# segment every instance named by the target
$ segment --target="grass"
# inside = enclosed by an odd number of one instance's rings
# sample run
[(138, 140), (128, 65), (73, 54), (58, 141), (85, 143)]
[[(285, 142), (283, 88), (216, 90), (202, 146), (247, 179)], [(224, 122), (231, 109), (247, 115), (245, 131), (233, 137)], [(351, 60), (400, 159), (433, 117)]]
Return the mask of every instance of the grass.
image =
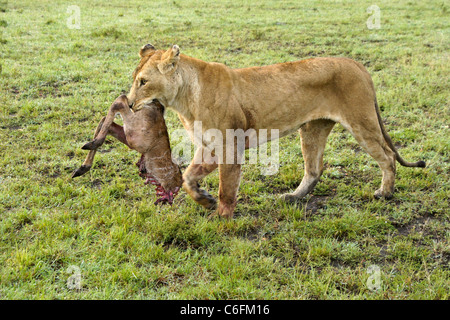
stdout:
[[(366, 10), (373, 2), (269, 1), (94, 1), (77, 0), (74, 4), (80, 7), (80, 29), (68, 29), (67, 1), (4, 1), (0, 3), (0, 141), (0, 296), (4, 299), (448, 299), (450, 290), (449, 141), (449, 72), (448, 5), (443, 1), (377, 1), (381, 11), (381, 28), (369, 30), (365, 24), (369, 16)], [(276, 195), (296, 188), (303, 173), (300, 140), (295, 134), (280, 140), (280, 171), (274, 176), (262, 176), (257, 166), (245, 165), (234, 221), (207, 220), (209, 212), (198, 206), (182, 191), (172, 207), (154, 207), (155, 191), (144, 186), (134, 165), (139, 155), (112, 141), (102, 148), (90, 173), (76, 180), (70, 180), (70, 173), (80, 165), (86, 154), (80, 147), (89, 140), (97, 124), (115, 98), (131, 86), (131, 73), (138, 61), (138, 48), (149, 42), (160, 48), (176, 43), (184, 53), (208, 61), (218, 61), (233, 67), (261, 65), (319, 56), (346, 56), (362, 62), (373, 76), (383, 119), (402, 156), (409, 161), (425, 160), (428, 166), (424, 169), (398, 167), (395, 197), (390, 201), (377, 201), (372, 194), (380, 185), (381, 174), (376, 164), (341, 126), (336, 126), (330, 136), (325, 155), (326, 170), (315, 190), (297, 208), (278, 201)], [(371, 265), (379, 266), (381, 280), (377, 290), (371, 291), (367, 284)], [(217, 196), (218, 172), (206, 178), (202, 185)], [(72, 265), (79, 269), (81, 281), (79, 289), (70, 289), (67, 283), (74, 274)], [(175, 113), (168, 111), (167, 122), (170, 132), (182, 127)]]

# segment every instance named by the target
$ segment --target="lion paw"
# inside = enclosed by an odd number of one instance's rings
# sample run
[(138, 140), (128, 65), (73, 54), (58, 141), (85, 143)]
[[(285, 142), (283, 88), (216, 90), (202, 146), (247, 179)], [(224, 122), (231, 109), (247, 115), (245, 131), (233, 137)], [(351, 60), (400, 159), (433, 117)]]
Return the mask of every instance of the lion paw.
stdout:
[(195, 201), (207, 209), (213, 210), (217, 208), (217, 202), (215, 198), (211, 195), (205, 191), (200, 189), (201, 192), (200, 193), (201, 197), (195, 198)]
[(293, 194), (285, 193), (280, 196), (280, 200), (281, 200), (287, 203), (291, 203), (294, 204), (299, 202), (302, 198), (297, 196)]
[(220, 203), (218, 208), (211, 214), (207, 217), (210, 219), (217, 218), (215, 217), (222, 218), (228, 220), (233, 218), (235, 204), (228, 204)]
[(387, 192), (382, 189), (384, 188), (379, 188), (381, 189), (376, 190), (374, 194), (375, 199), (379, 199), (383, 198), (387, 200), (394, 198), (392, 192)]
[(183, 186), (188, 194), (192, 197), (193, 200), (207, 209), (213, 210), (217, 208), (217, 202), (215, 198), (206, 191), (202, 189), (200, 189), (197, 183), (193, 184), (192, 183), (190, 184), (184, 181)]

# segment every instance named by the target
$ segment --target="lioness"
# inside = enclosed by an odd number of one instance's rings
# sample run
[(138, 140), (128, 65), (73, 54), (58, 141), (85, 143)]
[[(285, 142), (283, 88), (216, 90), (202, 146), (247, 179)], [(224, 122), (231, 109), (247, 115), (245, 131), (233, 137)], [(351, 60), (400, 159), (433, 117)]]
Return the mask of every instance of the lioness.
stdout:
[[(193, 137), (194, 121), (201, 121), (203, 131), (214, 128), (222, 131), (224, 137), (226, 129), (273, 129), (278, 129), (281, 137), (300, 129), (303, 156), (305, 163), (305, 174), (298, 188), (292, 193), (282, 195), (282, 199), (291, 202), (297, 201), (309, 193), (318, 181), (323, 169), (323, 154), (327, 137), (336, 122), (343, 125), (378, 163), (383, 175), (381, 186), (375, 193), (375, 197), (392, 198), (397, 160), (404, 167), (426, 167), (423, 161), (410, 163), (403, 160), (398, 153), (384, 127), (380, 117), (373, 83), (369, 74), (362, 64), (346, 58), (315, 58), (260, 67), (232, 69), (223, 64), (206, 62), (181, 54), (178, 46), (174, 45), (166, 51), (157, 49), (149, 44), (142, 47), (139, 53), (141, 61), (133, 73), (134, 80), (128, 96), (130, 107), (137, 108), (157, 99), (163, 106), (175, 110), (184, 126)], [(236, 205), (236, 198), (241, 176), (241, 165), (228, 160), (218, 164), (204, 158), (199, 162), (207, 145), (207, 141), (197, 149), (194, 159), (183, 175), (183, 186), (195, 201), (207, 208), (216, 209), (216, 202), (213, 197), (199, 187), (198, 181), (219, 167), (219, 206), (215, 214), (231, 219)]]

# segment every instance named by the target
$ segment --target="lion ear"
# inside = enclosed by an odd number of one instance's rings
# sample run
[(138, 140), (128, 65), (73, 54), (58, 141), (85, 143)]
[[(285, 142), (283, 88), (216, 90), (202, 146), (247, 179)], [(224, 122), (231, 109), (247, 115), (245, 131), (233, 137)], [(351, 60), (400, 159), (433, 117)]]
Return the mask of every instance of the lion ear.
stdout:
[(146, 56), (152, 52), (156, 50), (154, 46), (150, 44), (145, 44), (140, 50), (139, 54), (140, 58), (142, 58)]
[(165, 52), (164, 52), (158, 65), (158, 70), (163, 74), (169, 73), (168, 72), (175, 69), (180, 59), (180, 48), (176, 45), (172, 45), (174, 46), (170, 48)]

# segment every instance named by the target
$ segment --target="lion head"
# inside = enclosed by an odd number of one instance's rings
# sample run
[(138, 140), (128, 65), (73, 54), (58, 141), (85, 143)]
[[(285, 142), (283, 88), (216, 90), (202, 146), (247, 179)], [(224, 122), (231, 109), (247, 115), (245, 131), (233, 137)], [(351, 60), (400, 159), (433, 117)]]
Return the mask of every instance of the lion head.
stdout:
[(152, 102), (153, 100), (157, 100), (164, 106), (170, 106), (176, 95), (181, 85), (181, 76), (178, 71), (178, 63), (180, 59), (180, 50), (178, 46), (174, 45), (166, 51), (162, 50), (156, 50), (151, 44), (147, 44), (140, 49), (139, 55), (141, 59), (139, 64), (133, 73), (133, 84), (127, 97), (131, 107), (138, 109), (139, 107)]

